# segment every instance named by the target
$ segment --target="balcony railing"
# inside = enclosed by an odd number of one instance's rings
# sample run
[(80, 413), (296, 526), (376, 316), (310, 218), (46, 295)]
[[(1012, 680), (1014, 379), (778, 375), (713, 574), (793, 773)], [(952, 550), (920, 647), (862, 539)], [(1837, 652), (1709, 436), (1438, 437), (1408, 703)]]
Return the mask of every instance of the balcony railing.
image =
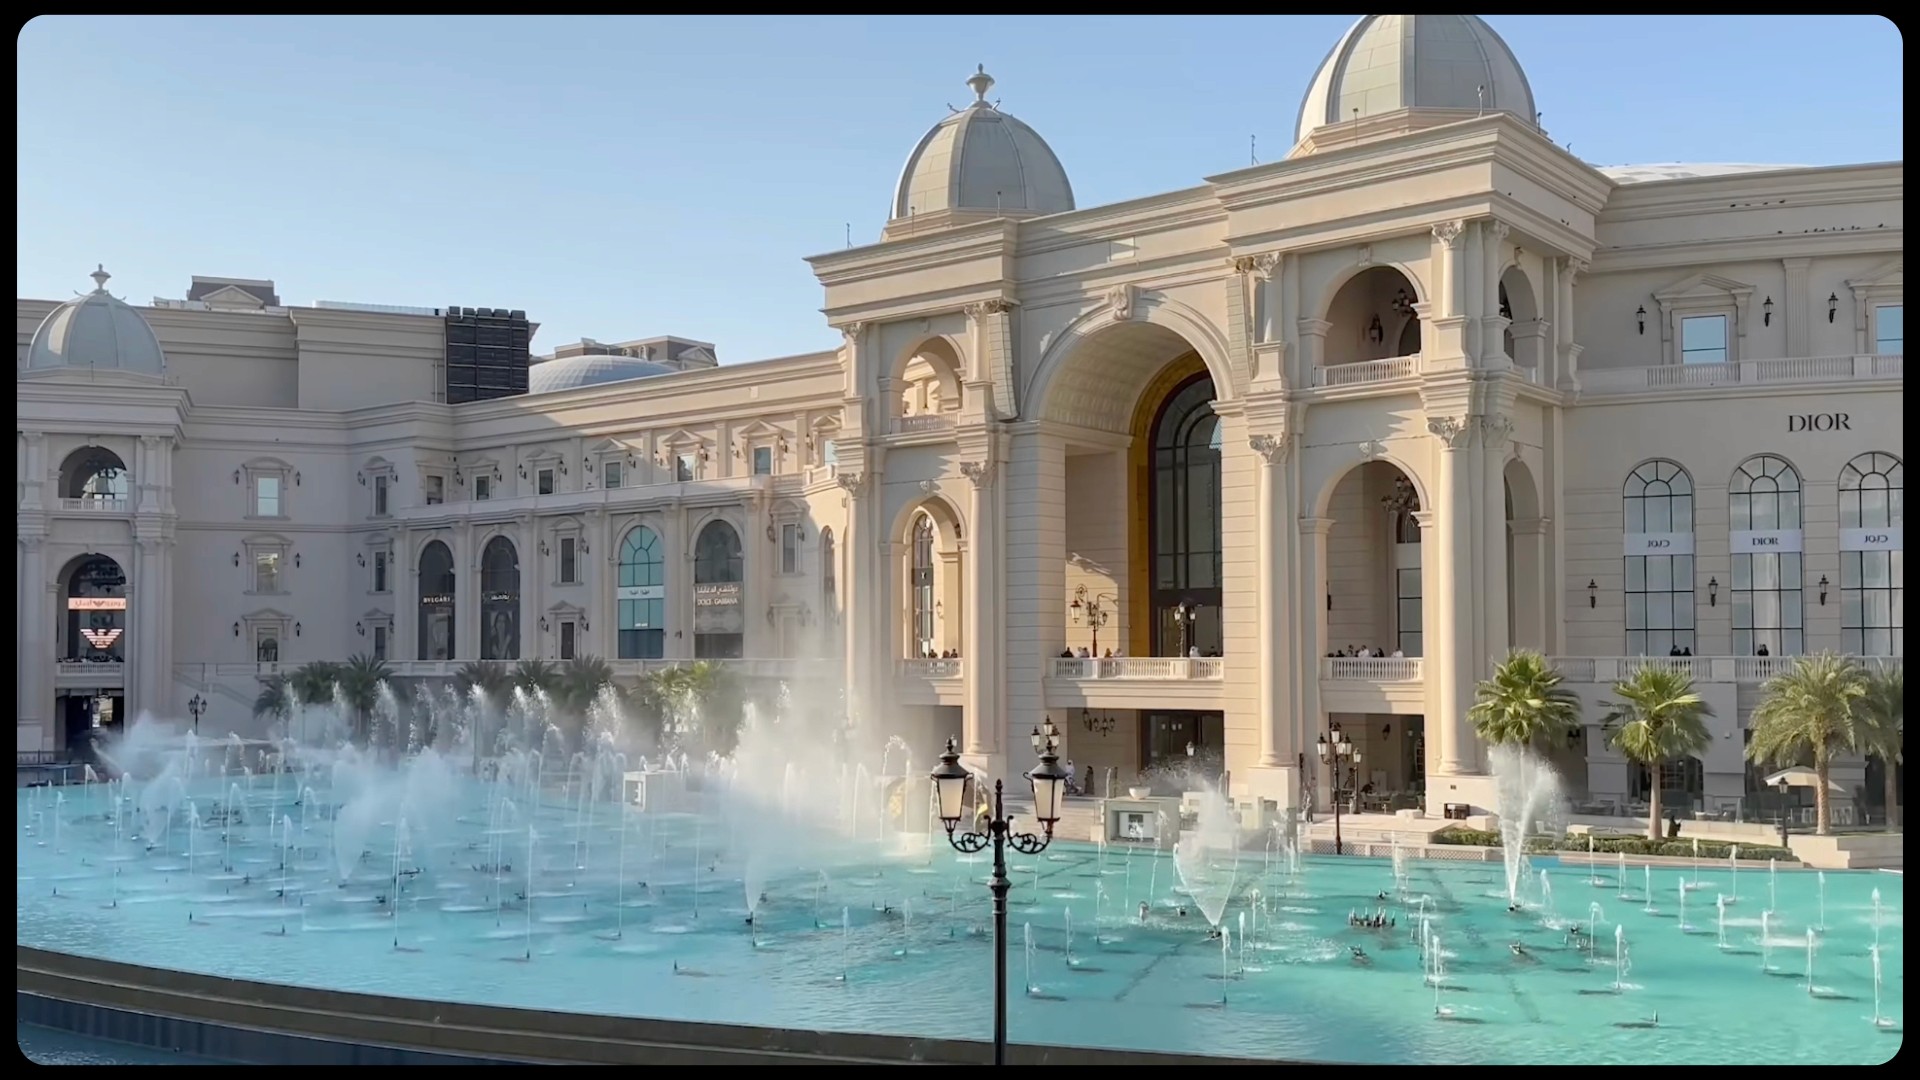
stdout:
[(900, 661), (899, 672), (902, 676), (930, 679), (956, 679), (963, 675), (963, 660), (956, 658), (937, 658), (933, 659), (908, 659)]
[(1172, 658), (1136, 657), (1082, 658), (1053, 658), (1050, 674), (1052, 678), (1074, 680), (1221, 680), (1224, 676), (1224, 660), (1220, 658)]
[(1420, 680), (1423, 674), (1422, 659), (1417, 657), (1328, 657), (1321, 660), (1321, 678), (1327, 679), (1374, 682), (1412, 682)]
[(938, 413), (929, 413), (895, 418), (893, 431), (903, 434), (945, 432), (953, 430), (954, 423), (951, 417)]
[[(1629, 678), (1637, 671), (1648, 668), (1670, 670), (1686, 674), (1696, 681), (1707, 682), (1758, 684), (1789, 670), (1798, 658), (1793, 656), (1685, 657), (1556, 657), (1549, 660), (1570, 683), (1612, 683)], [(1855, 659), (1869, 670), (1879, 672), (1903, 670), (1903, 657), (1861, 657)]]
[(131, 509), (131, 503), (128, 499), (82, 497), (84, 498), (62, 498), (57, 501), (59, 509), (66, 512), (125, 513)]
[(1748, 385), (1814, 384), (1896, 379), (1904, 378), (1903, 354), (1874, 354), (1849, 356), (1766, 359), (1717, 364), (1675, 364), (1635, 368), (1584, 368), (1578, 373), (1583, 392), (1591, 394), (1619, 394), (1666, 391), (1674, 389)]
[(1340, 387), (1388, 381), (1413, 377), (1419, 373), (1420, 359), (1418, 353), (1407, 356), (1318, 367), (1313, 370), (1313, 384), (1320, 387)]

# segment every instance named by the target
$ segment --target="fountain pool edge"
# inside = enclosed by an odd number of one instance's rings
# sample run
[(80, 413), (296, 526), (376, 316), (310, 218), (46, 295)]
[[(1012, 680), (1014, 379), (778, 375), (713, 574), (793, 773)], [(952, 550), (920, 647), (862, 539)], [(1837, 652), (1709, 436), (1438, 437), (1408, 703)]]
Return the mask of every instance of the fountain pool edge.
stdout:
[[(805, 1063), (979, 1065), (990, 1062), (990, 1046), (979, 1042), (672, 1021), (432, 1001), (233, 979), (110, 961), (16, 945), (17, 1005), (37, 1025), (248, 1064), (316, 1064), (313, 1043), (327, 1044), (324, 1060), (345, 1064), (579, 1064), (792, 1065)], [(1011, 1047), (1012, 1064), (1133, 1065), (1287, 1064), (1282, 1061), (1017, 1044)]]

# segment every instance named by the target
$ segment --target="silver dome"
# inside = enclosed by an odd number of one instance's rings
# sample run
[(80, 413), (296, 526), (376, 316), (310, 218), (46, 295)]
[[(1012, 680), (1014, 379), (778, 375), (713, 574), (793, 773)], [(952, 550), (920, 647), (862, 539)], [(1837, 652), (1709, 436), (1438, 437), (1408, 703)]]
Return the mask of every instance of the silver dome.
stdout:
[(1527, 77), (1503, 40), (1480, 17), (1468, 15), (1370, 15), (1362, 17), (1336, 44), (1315, 75), (1304, 102), (1295, 137), (1296, 144), (1318, 128), (1405, 109), (1438, 109), (1513, 113), (1526, 123), (1536, 123), (1537, 110)]
[(549, 393), (674, 373), (679, 370), (668, 365), (633, 357), (608, 354), (589, 354), (549, 360), (532, 365), (529, 370), (529, 394)]
[(952, 211), (1026, 217), (1066, 212), (1076, 208), (1066, 172), (1046, 141), (1029, 126), (985, 100), (994, 80), (981, 69), (967, 81), (977, 100), (934, 125), (917, 144), (902, 170), (892, 207), (891, 221)]
[(155, 377), (165, 374), (165, 355), (152, 328), (138, 311), (107, 292), (105, 286), (110, 277), (101, 267), (91, 276), (97, 286), (92, 292), (62, 304), (50, 312), (33, 334), (29, 350), (29, 369), (86, 368), (97, 370), (121, 370)]

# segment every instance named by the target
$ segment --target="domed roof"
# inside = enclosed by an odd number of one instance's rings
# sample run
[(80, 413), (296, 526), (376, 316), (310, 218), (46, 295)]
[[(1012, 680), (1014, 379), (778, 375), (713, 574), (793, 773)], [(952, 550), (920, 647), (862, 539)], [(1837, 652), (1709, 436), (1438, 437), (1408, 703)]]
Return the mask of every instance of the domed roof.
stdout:
[(1030, 127), (985, 99), (995, 81), (980, 68), (966, 83), (976, 93), (976, 101), (937, 123), (918, 143), (907, 160), (898, 183), (890, 217), (890, 233), (904, 228), (907, 222), (933, 227), (998, 217), (1030, 217), (1074, 210), (1075, 202), (1066, 172), (1047, 143)]
[(532, 365), (529, 370), (529, 394), (538, 394), (554, 392), (673, 373), (678, 370), (668, 365), (632, 357), (607, 354), (588, 354), (549, 360)]
[(1296, 133), (1296, 143), (1307, 138), (1317, 128), (1405, 109), (1432, 109), (1511, 113), (1532, 124), (1537, 118), (1534, 99), (1524, 72), (1502, 39), (1479, 17), (1468, 15), (1370, 15), (1362, 17), (1339, 41), (1321, 65), (1307, 92)]
[(107, 292), (105, 286), (111, 276), (101, 267), (91, 275), (97, 287), (92, 292), (57, 306), (42, 322), (31, 339), (28, 367), (33, 370), (68, 368), (114, 369), (152, 376), (163, 375), (166, 367), (164, 353), (153, 330), (137, 310)]

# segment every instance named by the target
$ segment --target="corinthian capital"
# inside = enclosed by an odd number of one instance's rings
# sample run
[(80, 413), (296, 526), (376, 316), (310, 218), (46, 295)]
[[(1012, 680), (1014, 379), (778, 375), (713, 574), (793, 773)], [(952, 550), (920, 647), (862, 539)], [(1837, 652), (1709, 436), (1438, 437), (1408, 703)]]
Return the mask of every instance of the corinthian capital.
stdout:
[(1460, 221), (1445, 221), (1432, 226), (1432, 235), (1443, 244), (1450, 248), (1458, 247), (1461, 239), (1465, 233), (1464, 223)]
[(966, 307), (965, 312), (969, 317), (977, 319), (993, 315), (1005, 314), (1011, 311), (1014, 306), (1012, 302), (1004, 299), (991, 299), (971, 304)]
[(984, 487), (992, 481), (995, 471), (995, 464), (990, 461), (967, 461), (961, 463), (959, 467), (962, 474), (977, 488)]
[(1490, 449), (1498, 449), (1504, 447), (1511, 438), (1514, 424), (1511, 417), (1503, 415), (1483, 415), (1475, 418), (1480, 431), (1481, 445)]
[(1291, 448), (1289, 439), (1284, 436), (1269, 434), (1256, 434), (1249, 437), (1249, 448), (1257, 454), (1270, 466), (1280, 464), (1286, 460)]
[(1470, 444), (1473, 427), (1469, 417), (1449, 416), (1432, 416), (1427, 419), (1427, 428), (1430, 434), (1440, 440), (1447, 449), (1463, 449)]
[(1271, 277), (1278, 264), (1279, 258), (1277, 253), (1268, 253), (1240, 256), (1233, 259), (1232, 265), (1236, 273), (1254, 276), (1264, 280)]
[(854, 322), (845, 325), (841, 328), (845, 342), (848, 346), (856, 346), (864, 327), (864, 322)]
[(851, 495), (859, 495), (865, 487), (865, 474), (860, 472), (842, 472), (836, 476), (835, 481), (841, 489)]
[(1496, 245), (1503, 241), (1510, 233), (1509, 226), (1497, 220), (1489, 220), (1484, 223), (1487, 238)]

